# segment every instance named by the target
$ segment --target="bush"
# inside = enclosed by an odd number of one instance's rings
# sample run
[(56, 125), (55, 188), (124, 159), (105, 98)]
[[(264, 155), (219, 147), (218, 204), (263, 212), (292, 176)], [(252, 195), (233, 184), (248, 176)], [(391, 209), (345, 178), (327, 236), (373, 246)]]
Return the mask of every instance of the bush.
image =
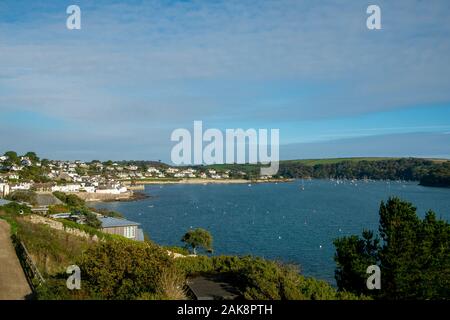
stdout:
[(66, 194), (62, 192), (56, 191), (52, 193), (54, 194), (53, 195), (64, 203), (68, 206), (73, 208), (80, 207), (84, 207), (85, 205), (85, 201), (77, 196), (73, 194)]
[(0, 207), (4, 212), (10, 215), (25, 214), (29, 214), (31, 213), (31, 209), (27, 206), (19, 204), (16, 202), (12, 202), (5, 205), (1, 206)]
[(298, 267), (256, 257), (219, 256), (210, 258), (206, 256), (180, 258), (175, 261), (176, 266), (188, 276), (195, 276), (203, 274), (220, 274), (227, 278), (229, 282), (239, 289), (244, 298), (251, 300), (280, 300), (284, 299), (293, 300), (319, 300), (358, 299), (363, 298), (347, 292), (338, 292), (332, 287), (328, 283), (311, 278), (307, 278), (299, 274)]
[(62, 204), (59, 204), (55, 205), (49, 206), (48, 214), (51, 214), (66, 213), (70, 212), (70, 208), (66, 205)]
[(83, 256), (79, 264), (83, 278), (83, 283), (87, 283), (90, 288), (100, 297), (107, 299), (136, 299), (141, 298), (146, 294), (159, 294), (164, 293), (162, 282), (165, 272), (169, 272), (173, 267), (173, 261), (162, 248), (150, 243), (138, 243), (127, 240), (117, 241), (117, 240), (100, 244), (88, 250)]
[(121, 213), (114, 211), (113, 211), (103, 208), (98, 209), (94, 208), (89, 208), (90, 210), (98, 213), (102, 215), (107, 217), (124, 218), (124, 217)]

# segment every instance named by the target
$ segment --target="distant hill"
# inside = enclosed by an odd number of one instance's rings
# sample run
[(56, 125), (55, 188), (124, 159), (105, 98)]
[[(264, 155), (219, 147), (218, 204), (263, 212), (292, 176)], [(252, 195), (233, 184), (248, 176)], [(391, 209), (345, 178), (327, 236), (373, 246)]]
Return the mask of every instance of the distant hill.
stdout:
[[(450, 160), (444, 159), (404, 158), (374, 157), (357, 157), (351, 158), (308, 159), (288, 160), (280, 161), (280, 165), (277, 177), (292, 178), (324, 178), (359, 179), (392, 180), (420, 181), (420, 184), (425, 186), (450, 187)], [(238, 177), (241, 172), (244, 172), (249, 179), (256, 178), (260, 175), (261, 164), (214, 164), (216, 165), (196, 166), (185, 166), (203, 169), (212, 169), (222, 172), (229, 170), (231, 171), (231, 177)], [(126, 161), (127, 164), (162, 166), (169, 166), (164, 163), (152, 161)]]
[[(445, 159), (398, 158), (376, 157), (361, 157), (359, 158), (308, 159), (300, 160), (288, 160), (280, 161), (280, 167), (277, 175), (287, 178), (332, 178), (390, 180), (396, 180), (419, 181), (421, 185), (429, 186), (450, 187), (450, 161)], [(221, 171), (226, 170), (238, 170), (246, 173), (251, 177), (258, 176), (261, 165), (253, 164), (223, 164), (221, 165), (213, 165), (205, 167)]]

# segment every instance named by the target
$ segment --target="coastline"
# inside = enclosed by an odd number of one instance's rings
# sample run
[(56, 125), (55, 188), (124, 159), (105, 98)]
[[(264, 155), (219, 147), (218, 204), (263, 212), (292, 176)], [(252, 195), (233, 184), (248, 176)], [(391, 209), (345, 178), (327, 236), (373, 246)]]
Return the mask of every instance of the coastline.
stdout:
[(193, 178), (188, 179), (183, 179), (159, 180), (155, 179), (149, 180), (137, 180), (132, 182), (128, 180), (122, 181), (126, 186), (147, 185), (175, 184), (242, 184), (265, 183), (279, 183), (292, 182), (296, 179), (275, 179), (277, 178), (269, 179), (258, 179), (254, 180), (238, 179), (209, 179)]
[(212, 184), (238, 184), (283, 183), (292, 182), (296, 179), (259, 179), (255, 180), (237, 179), (202, 179), (190, 178), (192, 179), (166, 180), (143, 180), (133, 181), (132, 185), (130, 180), (122, 181), (130, 190), (127, 194), (106, 196), (91, 198), (82, 196), (83, 199), (88, 202), (130, 202), (142, 200), (153, 197), (152, 196), (140, 191), (145, 191), (145, 185), (161, 185), (176, 184), (197, 185), (201, 184), (205, 185)]

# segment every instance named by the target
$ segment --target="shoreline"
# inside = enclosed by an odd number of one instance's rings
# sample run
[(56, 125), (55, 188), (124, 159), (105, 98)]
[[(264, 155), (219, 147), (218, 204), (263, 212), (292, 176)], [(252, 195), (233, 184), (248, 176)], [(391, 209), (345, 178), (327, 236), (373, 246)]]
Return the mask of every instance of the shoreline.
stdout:
[(68, 192), (68, 194), (75, 194), (87, 202), (95, 203), (96, 202), (106, 203), (111, 202), (130, 202), (144, 200), (153, 196), (145, 193), (145, 185), (163, 185), (176, 184), (197, 185), (201, 184), (205, 185), (220, 184), (250, 184), (273, 183), (286, 183), (295, 181), (295, 179), (260, 179), (256, 180), (236, 179), (197, 179), (193, 178), (191, 179), (167, 180), (149, 180), (133, 181), (133, 185), (129, 180), (125, 181), (121, 181), (124, 185), (131, 189), (125, 194), (116, 195), (102, 194), (96, 194)]
[(170, 180), (137, 180), (132, 183), (128, 180), (122, 181), (126, 186), (147, 185), (177, 184), (242, 184), (265, 183), (281, 183), (292, 182), (296, 179), (259, 179), (255, 180), (237, 179), (209, 179), (193, 178), (188, 179)]

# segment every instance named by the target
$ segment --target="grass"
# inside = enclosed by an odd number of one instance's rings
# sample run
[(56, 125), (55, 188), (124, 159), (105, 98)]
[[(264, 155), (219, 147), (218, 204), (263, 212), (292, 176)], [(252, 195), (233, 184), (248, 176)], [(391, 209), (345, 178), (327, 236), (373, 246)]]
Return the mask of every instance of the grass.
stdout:
[(330, 164), (334, 164), (342, 162), (346, 162), (348, 161), (353, 162), (368, 161), (370, 162), (388, 160), (397, 160), (401, 158), (379, 157), (352, 157), (350, 158), (339, 158), (319, 159), (315, 159), (293, 160), (285, 160), (280, 162), (281, 164), (285, 163), (286, 164), (301, 164), (309, 166), (320, 165)]
[(17, 235), (24, 243), (34, 260), (38, 268), (44, 276), (56, 274), (60, 272), (64, 272), (68, 266), (74, 263), (78, 257), (94, 243), (93, 241), (73, 235), (67, 233), (63, 231), (53, 229), (46, 225), (40, 224), (34, 224), (22, 218), (17, 218), (18, 230)]

